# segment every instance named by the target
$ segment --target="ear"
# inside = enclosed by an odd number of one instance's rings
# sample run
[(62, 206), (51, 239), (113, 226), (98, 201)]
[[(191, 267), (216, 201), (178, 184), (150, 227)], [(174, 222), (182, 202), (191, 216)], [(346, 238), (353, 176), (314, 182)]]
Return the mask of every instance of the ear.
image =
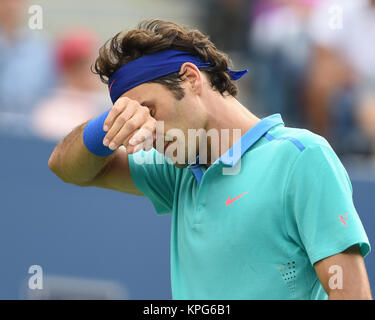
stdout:
[(184, 75), (180, 78), (187, 82), (188, 86), (192, 89), (193, 92), (199, 95), (201, 94), (203, 86), (203, 79), (202, 75), (200, 71), (195, 64), (189, 62), (185, 62), (181, 67), (179, 73)]

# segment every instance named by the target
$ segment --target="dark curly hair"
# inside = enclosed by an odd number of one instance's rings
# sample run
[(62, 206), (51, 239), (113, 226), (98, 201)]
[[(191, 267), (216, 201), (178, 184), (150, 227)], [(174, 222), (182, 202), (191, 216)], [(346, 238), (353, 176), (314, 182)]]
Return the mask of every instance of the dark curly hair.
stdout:
[[(136, 29), (125, 32), (121, 32), (110, 39), (100, 48), (99, 55), (95, 62), (93, 72), (99, 75), (102, 81), (108, 85), (108, 79), (122, 66), (138, 58), (164, 50), (171, 49), (187, 52), (200, 57), (205, 62), (210, 62), (213, 66), (201, 68), (201, 71), (206, 73), (210, 82), (212, 88), (222, 94), (227, 93), (235, 97), (239, 91), (227, 72), (230, 62), (227, 55), (217, 49), (207, 36), (196, 30), (191, 30), (172, 22), (158, 19), (152, 19), (140, 22)], [(157, 83), (162, 84), (172, 91), (176, 98), (180, 100), (184, 97), (184, 92), (180, 85), (182, 75), (177, 72), (149, 81), (149, 83)]]

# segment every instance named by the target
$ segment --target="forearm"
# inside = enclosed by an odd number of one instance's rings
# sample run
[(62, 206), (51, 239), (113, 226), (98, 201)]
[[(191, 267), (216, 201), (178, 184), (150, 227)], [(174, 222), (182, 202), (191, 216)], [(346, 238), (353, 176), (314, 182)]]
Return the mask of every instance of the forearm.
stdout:
[(328, 294), (329, 300), (372, 300), (372, 298), (371, 293), (367, 290), (363, 290), (362, 292), (358, 290), (357, 289), (357, 293), (355, 290), (351, 291), (345, 290), (333, 290)]
[(76, 128), (57, 145), (50, 157), (48, 164), (50, 169), (60, 178), (65, 182), (80, 185), (88, 185), (103, 169), (111, 160), (114, 157), (115, 153), (108, 156), (97, 156), (88, 151), (83, 142), (83, 133), (86, 123), (76, 127)]
[(344, 251), (338, 254), (328, 257), (317, 262), (314, 266), (320, 281), (330, 300), (372, 300), (371, 290), (365, 265), (360, 249), (359, 245), (357, 244), (348, 248)]

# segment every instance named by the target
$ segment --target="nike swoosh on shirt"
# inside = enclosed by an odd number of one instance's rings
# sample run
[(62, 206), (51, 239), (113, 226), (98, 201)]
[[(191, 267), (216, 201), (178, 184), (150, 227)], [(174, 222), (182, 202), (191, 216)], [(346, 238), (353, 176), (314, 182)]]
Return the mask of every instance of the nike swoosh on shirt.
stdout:
[(226, 201), (226, 205), (228, 206), (235, 201), (244, 195), (248, 193), (249, 192), (246, 192), (242, 194), (232, 199), (231, 200), (229, 195), (228, 198)]

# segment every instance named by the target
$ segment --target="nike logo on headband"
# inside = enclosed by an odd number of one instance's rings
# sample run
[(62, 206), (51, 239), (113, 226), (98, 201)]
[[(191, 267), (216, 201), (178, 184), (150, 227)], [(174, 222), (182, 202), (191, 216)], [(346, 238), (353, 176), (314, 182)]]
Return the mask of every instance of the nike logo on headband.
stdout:
[(109, 87), (109, 93), (111, 93), (111, 90), (113, 85), (116, 80), (117, 79), (114, 79)]

